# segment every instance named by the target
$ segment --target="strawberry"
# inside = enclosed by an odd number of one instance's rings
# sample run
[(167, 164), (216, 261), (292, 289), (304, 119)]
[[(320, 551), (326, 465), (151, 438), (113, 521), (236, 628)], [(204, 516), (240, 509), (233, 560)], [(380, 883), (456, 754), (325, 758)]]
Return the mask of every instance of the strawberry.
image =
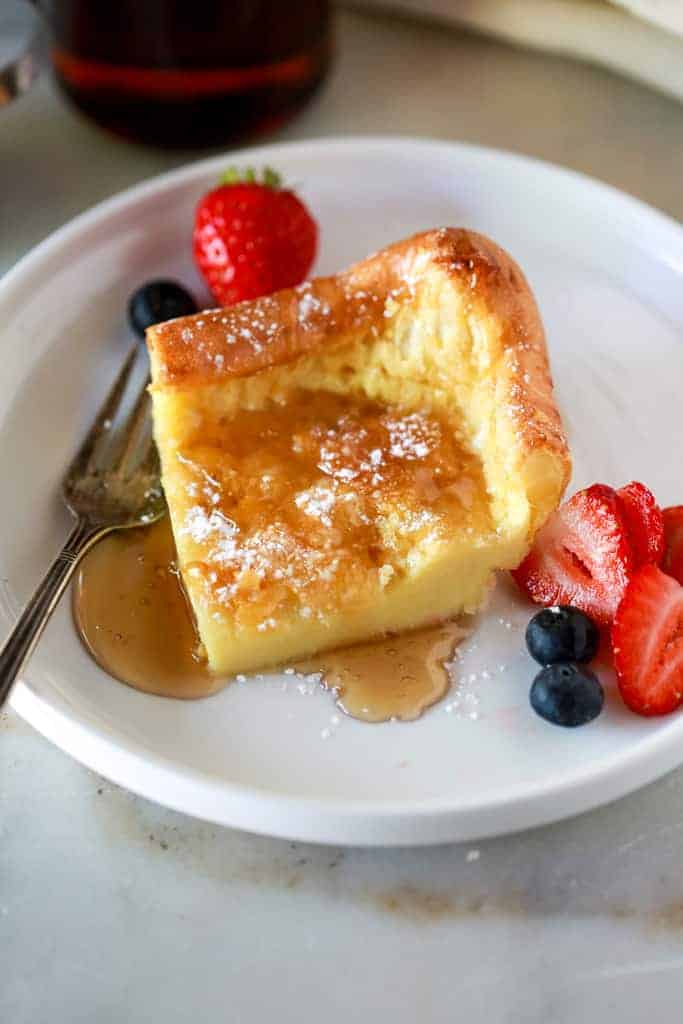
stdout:
[(683, 506), (675, 506), (664, 509), (663, 514), (665, 538), (665, 552), (662, 567), (665, 572), (676, 579), (679, 583), (683, 583)]
[(650, 490), (641, 483), (634, 481), (618, 490), (617, 494), (632, 550), (635, 568), (648, 563), (659, 565), (664, 553), (664, 522), (662, 511)]
[(683, 698), (683, 588), (678, 582), (651, 564), (642, 567), (632, 578), (617, 611), (612, 630), (614, 660), (620, 692), (627, 706), (636, 713), (647, 716), (666, 714), (676, 709)]
[(223, 306), (254, 298), (300, 283), (307, 276), (316, 255), (318, 230), (316, 223), (302, 201), (291, 191), (280, 187), (280, 177), (267, 167), (260, 181), (252, 169), (241, 175), (235, 170), (228, 171), (219, 186), (205, 195), (197, 206), (193, 238), (194, 258), (216, 301)]
[(579, 608), (600, 624), (610, 625), (633, 571), (633, 558), (619, 498), (613, 488), (600, 484), (596, 484), (577, 493), (560, 507), (539, 532), (529, 554), (513, 574), (517, 583), (535, 602), (549, 606), (570, 605)]

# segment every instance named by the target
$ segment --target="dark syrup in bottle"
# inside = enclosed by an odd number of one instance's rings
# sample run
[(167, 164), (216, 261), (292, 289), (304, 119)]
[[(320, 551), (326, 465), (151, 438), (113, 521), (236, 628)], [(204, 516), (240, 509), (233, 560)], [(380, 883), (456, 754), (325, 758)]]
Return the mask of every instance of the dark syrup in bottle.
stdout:
[(244, 138), (272, 130), (296, 112), (322, 81), (329, 63), (331, 47), (330, 3), (322, 0), (182, 0), (38, 0), (54, 32), (53, 64), (58, 83), (75, 105), (105, 127), (121, 135), (152, 144), (175, 147), (206, 146)]

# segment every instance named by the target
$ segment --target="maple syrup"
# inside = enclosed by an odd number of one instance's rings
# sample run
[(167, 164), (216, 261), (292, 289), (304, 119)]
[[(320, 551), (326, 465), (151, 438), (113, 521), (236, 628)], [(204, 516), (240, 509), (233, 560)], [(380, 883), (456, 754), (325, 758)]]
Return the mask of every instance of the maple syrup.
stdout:
[(222, 682), (211, 675), (202, 653), (191, 612), (175, 563), (175, 549), (169, 521), (165, 518), (149, 527), (121, 531), (107, 536), (90, 550), (80, 564), (73, 589), (73, 607), (75, 624), (87, 649), (102, 668), (120, 681), (148, 693), (179, 698), (194, 698), (206, 696), (221, 688)]
[(213, 408), (192, 419), (193, 427), (180, 442), (174, 468), (175, 511), (185, 551), (188, 585), (195, 608), (201, 603), (217, 622), (270, 634), (287, 617), (335, 619), (340, 608), (352, 608), (383, 599), (385, 588), (404, 577), (417, 550), (447, 544), (455, 533), (479, 536), (494, 530), (481, 462), (457, 440), (450, 425), (435, 412), (409, 412), (355, 395), (293, 389), (282, 403), (275, 401), (228, 416), (216, 416)]
[(325, 653), (295, 664), (295, 668), (303, 674), (320, 673), (322, 685), (333, 692), (340, 709), (353, 718), (369, 722), (381, 722), (394, 719), (408, 721), (419, 718), (426, 709), (440, 700), (450, 688), (450, 678), (445, 664), (453, 658), (457, 644), (468, 635), (468, 630), (457, 622), (448, 622), (435, 627), (423, 629)]
[[(84, 557), (76, 578), (72, 597), (75, 624), (88, 651), (106, 672), (128, 685), (148, 693), (177, 698), (200, 698), (218, 691), (229, 681), (212, 675), (202, 654), (192, 615), (175, 562), (175, 549), (168, 517), (149, 527), (122, 531), (105, 538)], [(468, 633), (460, 623), (450, 623), (322, 654), (295, 664), (298, 673), (320, 673), (323, 687), (333, 692), (340, 708), (350, 716), (368, 722), (415, 719), (447, 693), (450, 681), (444, 663), (451, 659), (457, 645)]]
[(53, 61), (56, 78), (64, 92), (78, 108), (112, 131), (147, 143), (175, 147), (214, 145), (274, 129), (296, 111), (309, 98), (326, 75), (331, 53), (331, 20), (329, 0), (301, 0), (291, 5), (275, 0), (157, 0), (153, 3), (136, 0), (118, 0), (114, 3), (96, 3), (86, 0), (37, 0), (54, 33)]

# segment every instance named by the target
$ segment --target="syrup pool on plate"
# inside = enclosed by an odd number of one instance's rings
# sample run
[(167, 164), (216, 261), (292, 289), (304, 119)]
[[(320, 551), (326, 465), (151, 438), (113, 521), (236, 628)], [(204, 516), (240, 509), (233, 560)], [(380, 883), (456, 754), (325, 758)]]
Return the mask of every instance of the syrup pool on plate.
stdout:
[(468, 635), (468, 630), (458, 622), (448, 622), (440, 625), (325, 653), (295, 663), (295, 668), (303, 674), (320, 673), (322, 685), (335, 693), (338, 706), (351, 717), (370, 722), (379, 722), (395, 719), (406, 721), (414, 720), (444, 696), (450, 687), (450, 678), (445, 664), (453, 658), (457, 644)]
[[(84, 645), (101, 667), (116, 679), (144, 692), (175, 698), (200, 698), (218, 691), (229, 681), (212, 675), (205, 661), (175, 560), (176, 554), (169, 520), (167, 516), (152, 526), (117, 532), (103, 539), (83, 559), (74, 584), (73, 601), (74, 620)], [(457, 645), (468, 633), (461, 623), (449, 622), (436, 626), (326, 653), (297, 662), (294, 667), (302, 674), (320, 674), (323, 687), (333, 692), (339, 707), (351, 717), (370, 722), (415, 719), (446, 694), (451, 683), (445, 664), (452, 659)]]
[(78, 570), (73, 591), (73, 607), (76, 626), (87, 649), (102, 668), (117, 679), (144, 692), (179, 698), (195, 698), (209, 695), (222, 687), (224, 682), (212, 676), (202, 655), (192, 616), (175, 562), (175, 549), (169, 521), (166, 517), (151, 526), (114, 533), (104, 538), (87, 553)]

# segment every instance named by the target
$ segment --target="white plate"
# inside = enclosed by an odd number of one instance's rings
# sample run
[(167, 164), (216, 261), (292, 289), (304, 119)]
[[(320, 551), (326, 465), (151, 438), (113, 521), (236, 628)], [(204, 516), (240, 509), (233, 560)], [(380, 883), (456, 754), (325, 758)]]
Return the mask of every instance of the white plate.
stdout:
[[(286, 837), (338, 843), (403, 844), (469, 839), (535, 825), (585, 810), (638, 787), (683, 761), (683, 716), (646, 721), (624, 711), (610, 684), (607, 706), (597, 722), (575, 731), (554, 728), (532, 715), (527, 692), (535, 669), (523, 650), (523, 631), (531, 610), (503, 579), (463, 666), (463, 701), (450, 713), (448, 699), (415, 723), (373, 726), (335, 717), (333, 702), (324, 692), (300, 693), (289, 677), (276, 675), (229, 688), (204, 702), (183, 703), (142, 695), (111, 680), (92, 663), (74, 634), (65, 600), (13, 695), (13, 707), (47, 737), (101, 774), (158, 802), (216, 822)], [(578, 175), (517, 156), (472, 147), (403, 139), (359, 138), (268, 147), (238, 154), (238, 163), (275, 165), (297, 184), (321, 224), (322, 248), (317, 271), (330, 272), (416, 230), (444, 224), (468, 226), (491, 235), (522, 263), (540, 302), (575, 460), (574, 488), (597, 479), (617, 484), (643, 477), (665, 503), (682, 501), (680, 391), (683, 375), (683, 231), (673, 222), (626, 196)], [(130, 291), (150, 276), (173, 274), (200, 290), (190, 257), (189, 236), (194, 203), (232, 159), (221, 156), (155, 179), (97, 207), (54, 235), (21, 262), (0, 285), (0, 476), (3, 498), (0, 544), (0, 627), (7, 629), (65, 534), (68, 522), (57, 497), (58, 480), (126, 347), (125, 304)]]

